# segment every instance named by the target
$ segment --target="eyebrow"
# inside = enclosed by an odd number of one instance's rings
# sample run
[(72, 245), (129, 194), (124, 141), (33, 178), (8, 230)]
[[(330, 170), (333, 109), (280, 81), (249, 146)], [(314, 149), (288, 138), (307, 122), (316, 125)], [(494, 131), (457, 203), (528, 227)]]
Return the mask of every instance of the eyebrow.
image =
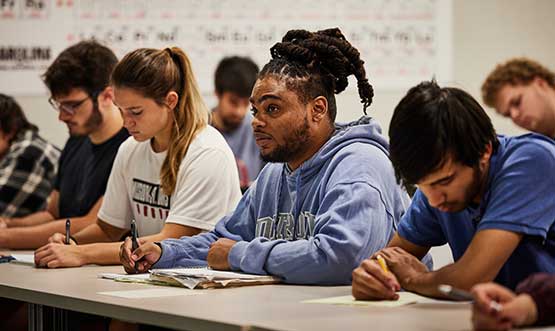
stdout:
[(133, 106), (125, 108), (120, 107), (114, 100), (113, 102), (114, 104), (118, 109), (123, 110), (134, 110), (142, 108), (141, 106)]
[(257, 100), (256, 101), (253, 97), (249, 98), (249, 102), (253, 104), (256, 103), (261, 103), (269, 99), (283, 100), (282, 98), (276, 95), (271, 94), (267, 94), (265, 95), (264, 95)]
[(435, 185), (441, 182), (451, 178), (455, 175), (455, 172), (452, 173), (448, 175), (438, 179), (429, 184), (430, 185)]

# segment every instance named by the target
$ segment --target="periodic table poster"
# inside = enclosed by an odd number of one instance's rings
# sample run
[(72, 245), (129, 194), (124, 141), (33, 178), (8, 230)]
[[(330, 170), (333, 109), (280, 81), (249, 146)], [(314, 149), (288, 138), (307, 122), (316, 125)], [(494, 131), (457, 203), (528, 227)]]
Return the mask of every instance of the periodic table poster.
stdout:
[(360, 50), (370, 80), (376, 89), (404, 89), (418, 82), (434, 77), (440, 81), (452, 80), (452, 0), (195, 0), (0, 0), (0, 92), (15, 95), (43, 95), (47, 93), (40, 76), (57, 55), (66, 47), (81, 40), (93, 38), (111, 47), (119, 58), (134, 49), (141, 47), (161, 48), (175, 45), (181, 47), (190, 57), (198, 80), (203, 93), (211, 93), (213, 89), (213, 73), (219, 60), (228, 55), (248, 55), (262, 67), (270, 58), (269, 50), (288, 30), (299, 28), (310, 30), (339, 27), (351, 43)]

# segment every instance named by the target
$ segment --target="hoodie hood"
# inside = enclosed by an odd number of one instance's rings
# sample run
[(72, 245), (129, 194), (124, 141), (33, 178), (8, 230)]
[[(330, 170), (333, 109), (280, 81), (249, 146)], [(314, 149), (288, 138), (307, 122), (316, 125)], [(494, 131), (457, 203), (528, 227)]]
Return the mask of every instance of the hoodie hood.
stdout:
[(308, 177), (312, 176), (319, 171), (322, 166), (340, 150), (349, 145), (356, 143), (365, 143), (370, 144), (376, 147), (389, 157), (389, 145), (385, 138), (381, 133), (381, 128), (375, 120), (368, 116), (364, 116), (355, 121), (346, 123), (336, 123), (336, 128), (335, 132), (332, 136), (320, 149), (313, 157), (306, 161), (297, 169), (292, 174), (300, 177), (302, 182)]

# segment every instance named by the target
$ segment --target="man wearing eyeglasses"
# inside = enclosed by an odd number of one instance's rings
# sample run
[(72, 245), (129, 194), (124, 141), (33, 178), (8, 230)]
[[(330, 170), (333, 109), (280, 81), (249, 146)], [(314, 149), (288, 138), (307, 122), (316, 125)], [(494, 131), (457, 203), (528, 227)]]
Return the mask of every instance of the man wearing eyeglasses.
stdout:
[(49, 102), (58, 115), (59, 120), (67, 125), (70, 136), (63, 150), (60, 158), (57, 177), (46, 209), (23, 218), (0, 218), (0, 222), (8, 228), (0, 231), (0, 247), (15, 249), (34, 249), (46, 244), (52, 234), (65, 231), (66, 219), (71, 219), (71, 233), (77, 232), (96, 220), (96, 216), (104, 194), (114, 158), (121, 143), (127, 139), (128, 133), (123, 127), (123, 120), (118, 110), (113, 103), (113, 93), (109, 83), (111, 72), (117, 62), (117, 58), (111, 50), (93, 41), (83, 41), (62, 51), (42, 77), (51, 94)]

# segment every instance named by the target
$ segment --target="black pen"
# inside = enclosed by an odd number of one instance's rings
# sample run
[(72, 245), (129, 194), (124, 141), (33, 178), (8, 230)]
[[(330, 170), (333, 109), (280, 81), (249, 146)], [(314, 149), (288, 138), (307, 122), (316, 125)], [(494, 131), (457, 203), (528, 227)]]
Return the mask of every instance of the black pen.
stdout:
[[(132, 246), (132, 252), (133, 252), (139, 247), (138, 242), (138, 232), (136, 226), (135, 220), (132, 220), (131, 222), (131, 226)], [(134, 269), (138, 271), (138, 266), (137, 262), (139, 261), (135, 261)]]
[(68, 245), (70, 244), (70, 231), (71, 223), (70, 219), (67, 219), (66, 222), (66, 233), (65, 244)]

